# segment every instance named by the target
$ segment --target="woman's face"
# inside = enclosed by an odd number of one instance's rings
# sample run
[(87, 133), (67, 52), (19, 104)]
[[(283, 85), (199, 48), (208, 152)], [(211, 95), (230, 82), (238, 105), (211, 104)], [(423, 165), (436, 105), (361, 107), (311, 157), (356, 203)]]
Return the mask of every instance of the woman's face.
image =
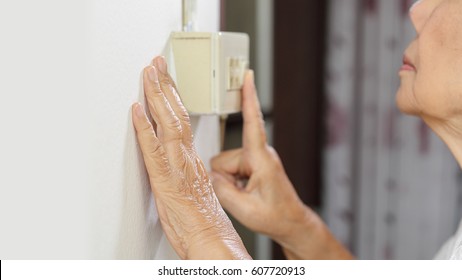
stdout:
[(404, 64), (400, 71), (401, 85), (397, 93), (397, 104), (401, 111), (410, 114), (419, 115), (425, 119), (430, 118), (445, 121), (455, 118), (462, 117), (462, 0), (420, 0), (410, 9), (410, 17), (418, 35), (405, 52)]

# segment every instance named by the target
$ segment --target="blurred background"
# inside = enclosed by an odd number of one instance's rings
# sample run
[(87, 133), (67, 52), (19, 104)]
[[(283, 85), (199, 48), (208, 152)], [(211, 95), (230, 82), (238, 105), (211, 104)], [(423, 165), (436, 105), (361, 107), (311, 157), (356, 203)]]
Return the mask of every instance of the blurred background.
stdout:
[[(327, 223), (336, 237), (360, 259), (430, 259), (455, 231), (462, 216), (462, 178), (460, 169), (446, 147), (423, 122), (416, 118), (403, 115), (395, 107), (395, 93), (399, 84), (398, 70), (401, 66), (403, 52), (416, 35), (407, 14), (414, 0), (339, 0), (317, 1), (285, 0), (221, 0), (221, 30), (249, 33), (251, 40), (251, 68), (255, 69), (256, 80), (270, 143), (275, 147), (282, 159), (287, 172), (303, 201), (317, 211)], [(233, 221), (253, 257), (259, 259), (284, 259), (281, 249), (266, 237), (254, 234)], [(225, 149), (241, 147), (242, 116), (233, 114), (227, 121)]]

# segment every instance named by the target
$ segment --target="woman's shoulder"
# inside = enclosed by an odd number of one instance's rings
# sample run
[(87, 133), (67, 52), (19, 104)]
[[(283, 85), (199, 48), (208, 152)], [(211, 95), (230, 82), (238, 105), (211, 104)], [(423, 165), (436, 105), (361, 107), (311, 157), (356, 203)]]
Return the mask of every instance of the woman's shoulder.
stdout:
[(435, 259), (440, 260), (448, 259), (457, 260), (462, 260), (462, 220), (460, 221), (459, 227), (455, 235), (450, 238), (443, 246), (439, 251), (435, 257)]

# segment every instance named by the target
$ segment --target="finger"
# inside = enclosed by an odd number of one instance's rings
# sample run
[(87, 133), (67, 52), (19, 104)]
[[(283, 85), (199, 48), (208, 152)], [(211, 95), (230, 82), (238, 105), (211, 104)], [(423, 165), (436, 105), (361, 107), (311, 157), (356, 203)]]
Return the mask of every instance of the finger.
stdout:
[(153, 59), (153, 63), (158, 71), (159, 79), (161, 88), (169, 102), (176, 115), (180, 120), (183, 131), (183, 136), (184, 144), (188, 146), (192, 146), (192, 132), (191, 128), (189, 115), (181, 100), (176, 86), (173, 80), (168, 72), (168, 67), (166, 62), (164, 58), (159, 56)]
[(173, 149), (177, 149), (179, 144), (182, 142), (182, 132), (183, 134), (181, 123), (179, 119), (176, 115), (161, 88), (160, 85), (157, 68), (153, 66), (147, 66), (144, 71), (144, 89), (148, 104), (149, 110), (155, 122), (156, 122), (159, 139), (166, 147), (174, 145)]
[(147, 117), (140, 103), (135, 103), (132, 107), (132, 117), (136, 132), (137, 137), (143, 156), (152, 187), (156, 186), (155, 182), (164, 181), (170, 174), (170, 170), (168, 160), (165, 154), (165, 152), (158, 138), (157, 138), (153, 128)]
[(243, 146), (251, 148), (260, 148), (266, 146), (266, 135), (264, 126), (264, 122), (258, 99), (256, 90), (254, 82), (254, 74), (252, 70), (248, 70), (246, 74), (242, 92), (242, 107), (244, 123), (243, 136)]
[(219, 199), (220, 204), (234, 216), (236, 216), (236, 212), (240, 207), (240, 205), (245, 204), (246, 199), (248, 194), (243, 191), (239, 189), (232, 183), (225, 178), (222, 174), (215, 172), (211, 172), (210, 175), (213, 187), (218, 199)]
[(236, 150), (231, 150), (223, 152), (216, 156), (211, 159), (211, 166), (212, 170), (224, 174), (228, 174), (232, 176), (228, 178), (231, 178), (235, 175), (240, 175), (241, 167), (242, 149), (234, 149)]

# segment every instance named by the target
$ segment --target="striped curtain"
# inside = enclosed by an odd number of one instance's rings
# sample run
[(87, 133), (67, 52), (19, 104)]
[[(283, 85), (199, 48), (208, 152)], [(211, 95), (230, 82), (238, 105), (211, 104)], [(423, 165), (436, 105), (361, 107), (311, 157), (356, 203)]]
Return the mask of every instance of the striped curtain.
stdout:
[(326, 80), (327, 97), (326, 128), (328, 135), (324, 152), (324, 206), (322, 214), (335, 235), (361, 259), (429, 259), (433, 257), (445, 240), (453, 234), (462, 215), (462, 179), (460, 169), (445, 145), (420, 119), (404, 115), (398, 111), (395, 105), (395, 93), (399, 85), (398, 70), (402, 63), (403, 52), (416, 35), (408, 16), (408, 10), (414, 1), (408, 0), (330, 0), (329, 16), (328, 53)]

